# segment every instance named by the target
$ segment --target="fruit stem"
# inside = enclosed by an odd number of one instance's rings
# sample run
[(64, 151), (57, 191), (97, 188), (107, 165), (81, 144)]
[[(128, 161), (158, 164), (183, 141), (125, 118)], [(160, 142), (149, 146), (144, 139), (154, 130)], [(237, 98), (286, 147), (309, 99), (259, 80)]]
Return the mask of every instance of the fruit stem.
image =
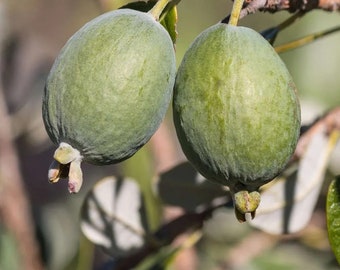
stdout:
[(160, 17), (160, 16), (163, 11), (167, 5), (170, 1), (171, 0), (159, 0), (149, 12), (158, 22)]
[(243, 6), (244, 0), (235, 0), (233, 4), (232, 11), (230, 17), (229, 23), (230, 25), (237, 26), (238, 21), (239, 19), (240, 13), (241, 11)]

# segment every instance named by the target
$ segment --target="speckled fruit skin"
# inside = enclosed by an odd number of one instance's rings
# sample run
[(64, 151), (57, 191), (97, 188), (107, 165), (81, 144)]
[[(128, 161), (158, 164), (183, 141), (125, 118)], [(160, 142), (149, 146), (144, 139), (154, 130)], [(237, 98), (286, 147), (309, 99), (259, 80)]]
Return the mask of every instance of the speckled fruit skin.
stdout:
[(296, 146), (300, 128), (300, 108), (294, 84), (291, 77), (284, 64), (268, 42), (260, 35), (252, 29), (219, 23), (209, 28), (199, 35), (187, 51), (179, 68), (175, 82), (173, 108), (176, 131), (184, 153), (197, 170), (208, 179), (230, 187), (234, 190), (256, 190), (260, 186), (269, 181), (281, 172), (290, 158)]
[(174, 49), (172, 41), (167, 32), (150, 14), (128, 9), (122, 9), (103, 14), (88, 23), (72, 36), (61, 51), (54, 64), (48, 77), (43, 99), (43, 116), (45, 127), (52, 141), (56, 144), (64, 142), (79, 150), (84, 159), (88, 162), (101, 165), (115, 163), (125, 159), (131, 156), (150, 139), (163, 119), (171, 99), (176, 69)]

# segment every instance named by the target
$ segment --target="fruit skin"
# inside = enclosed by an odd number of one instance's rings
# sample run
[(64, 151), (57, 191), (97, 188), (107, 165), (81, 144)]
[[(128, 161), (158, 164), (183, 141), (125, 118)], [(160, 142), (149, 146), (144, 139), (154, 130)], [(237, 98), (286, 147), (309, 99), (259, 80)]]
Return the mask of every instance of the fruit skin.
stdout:
[(121, 9), (104, 14), (94, 19), (85, 25), (69, 39), (61, 51), (54, 64), (48, 77), (43, 98), (43, 118), (48, 135), (55, 144), (66, 143), (77, 149), (87, 162), (101, 165), (115, 163), (130, 157), (150, 139), (163, 119), (171, 99), (176, 69), (174, 49), (172, 41), (167, 32), (150, 14), (128, 9)]
[[(185, 155), (201, 174), (208, 179), (230, 187), (233, 194), (243, 190), (251, 192), (257, 190), (262, 185), (271, 180), (283, 170), (295, 149), (299, 135), (300, 125), (300, 108), (294, 84), (288, 70), (275, 51), (265, 39), (252, 29), (219, 23), (207, 29), (197, 37), (186, 53), (179, 68), (176, 79), (174, 91), (173, 112), (174, 121), (178, 137)], [(253, 205), (248, 212), (255, 213)], [(254, 201), (251, 196), (245, 200)], [(247, 196), (252, 193), (243, 193)]]

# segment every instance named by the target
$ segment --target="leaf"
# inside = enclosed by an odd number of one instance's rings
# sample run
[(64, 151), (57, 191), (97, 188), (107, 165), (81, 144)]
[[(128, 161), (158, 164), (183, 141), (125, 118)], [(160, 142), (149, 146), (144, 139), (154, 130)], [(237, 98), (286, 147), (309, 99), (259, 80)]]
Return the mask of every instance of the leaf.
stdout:
[(332, 249), (339, 264), (340, 264), (340, 176), (337, 176), (335, 180), (332, 181), (330, 185), (328, 190), (326, 207), (327, 221), (328, 235), (330, 244)]
[(311, 34), (293, 41), (280, 45), (275, 47), (276, 52), (279, 53), (285, 52), (290, 50), (295, 49), (308, 44), (315, 41), (316, 40), (324, 37), (334, 33), (340, 31), (340, 25), (339, 25), (332, 28), (318, 32)]
[(146, 2), (144, 1), (140, 1), (132, 2), (120, 7), (120, 9), (131, 9), (140, 11), (144, 12), (148, 12), (155, 4), (158, 1), (154, 0), (151, 0)]
[(81, 219), (81, 229), (84, 234), (90, 241), (104, 248), (104, 250), (114, 257), (126, 256), (133, 252), (144, 244), (144, 236), (147, 231), (144, 218), (145, 209), (142, 196), (136, 181), (131, 178), (125, 178), (107, 177), (96, 183), (92, 190), (87, 195), (82, 206)]
[(157, 193), (165, 204), (181, 207), (187, 211), (197, 211), (203, 207), (210, 205), (217, 199), (221, 197), (226, 197), (229, 193), (225, 190), (223, 186), (209, 181), (207, 180), (196, 171), (189, 162), (185, 162), (162, 174), (156, 184)]
[(156, 173), (153, 164), (153, 158), (149, 148), (146, 145), (131, 157), (120, 164), (123, 176), (134, 178), (139, 186), (140, 190), (143, 195), (145, 207), (145, 213), (148, 226), (151, 230), (156, 230), (161, 222), (161, 205), (158, 197), (154, 193), (152, 182), (154, 178)]
[(138, 270), (160, 270), (169, 269), (178, 255), (184, 250), (190, 248), (196, 244), (201, 238), (202, 234), (201, 230), (195, 230), (187, 235), (185, 240), (181, 244), (176, 246), (168, 245), (159, 250), (156, 254), (148, 257), (141, 263), (133, 269)]
[(269, 183), (261, 195), (261, 202), (256, 214), (256, 218), (249, 222), (251, 225), (264, 231), (272, 234), (293, 233), (303, 229), (309, 221), (314, 210), (323, 182), (326, 169), (332, 152), (339, 136), (334, 132), (329, 138), (322, 130), (314, 135), (309, 144), (306, 151), (299, 164), (298, 170), (290, 168), (279, 178), (272, 183)]
[(261, 34), (272, 46), (278, 34), (280, 29), (277, 27), (273, 27), (266, 29), (261, 32), (260, 34)]
[(280, 31), (284, 30), (285, 29), (289, 26), (293, 24), (298, 18), (302, 17), (305, 13), (301, 11), (300, 11), (291, 16), (287, 19), (278, 25), (274, 27), (269, 28), (264, 30), (260, 33), (272, 46), (276, 39), (276, 38)]
[(178, 7), (174, 6), (167, 11), (165, 16), (161, 18), (160, 22), (167, 30), (172, 40), (173, 44), (176, 44), (178, 32), (177, 34), (177, 21), (178, 17), (177, 12), (177, 8)]

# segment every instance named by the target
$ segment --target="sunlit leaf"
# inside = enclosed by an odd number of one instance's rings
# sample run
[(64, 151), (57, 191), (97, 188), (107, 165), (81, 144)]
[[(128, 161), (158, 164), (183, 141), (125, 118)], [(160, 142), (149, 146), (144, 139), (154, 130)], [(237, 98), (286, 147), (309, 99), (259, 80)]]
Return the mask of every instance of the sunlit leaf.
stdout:
[(327, 197), (326, 211), (327, 215), (327, 222), (329, 241), (332, 249), (340, 265), (340, 175), (334, 180), (332, 181), (329, 187)]
[(85, 199), (82, 209), (81, 224), (82, 231), (87, 238), (94, 243), (104, 248), (104, 250), (114, 257), (125, 256), (142, 246), (144, 242), (144, 235), (147, 230), (143, 219), (145, 210), (143, 200), (139, 188), (135, 180), (128, 178), (120, 179), (113, 177), (107, 177), (98, 182), (88, 194)]
[(337, 141), (338, 135), (328, 137), (322, 130), (314, 135), (304, 155), (300, 161), (297, 171), (292, 168), (278, 179), (274, 182), (269, 184), (263, 191), (261, 197), (261, 202), (256, 214), (256, 218), (250, 222), (251, 225), (272, 234), (293, 233), (303, 229), (309, 222), (319, 195), (323, 183), (325, 171), (327, 167), (329, 159)]
[(189, 162), (185, 162), (162, 174), (161, 174), (156, 187), (160, 197), (165, 204), (182, 207), (184, 209), (188, 211), (194, 211), (212, 203), (216, 198), (228, 196), (228, 192), (222, 186), (207, 180), (196, 171)]
[(166, 28), (173, 42), (173, 44), (175, 44), (177, 39), (177, 18), (178, 20), (177, 13), (177, 8), (178, 7), (174, 6), (168, 11), (167, 11), (166, 15), (162, 18), (161, 19), (160, 23)]

